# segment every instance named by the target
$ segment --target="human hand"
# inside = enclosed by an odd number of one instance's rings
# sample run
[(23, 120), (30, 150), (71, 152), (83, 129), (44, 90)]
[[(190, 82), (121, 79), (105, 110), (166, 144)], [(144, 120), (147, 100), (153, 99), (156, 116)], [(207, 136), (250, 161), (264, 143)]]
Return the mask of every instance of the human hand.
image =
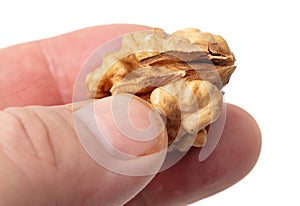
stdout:
[[(117, 174), (102, 167), (89, 157), (81, 145), (74, 129), (72, 113), (64, 106), (53, 106), (71, 103), (73, 86), (81, 66), (90, 53), (102, 44), (120, 35), (130, 32), (147, 29), (147, 27), (132, 25), (108, 25), (85, 29), (53, 38), (14, 46), (0, 50), (0, 110), (0, 143), (0, 205), (147, 205), (185, 205), (209, 196), (225, 189), (243, 178), (254, 166), (259, 155), (261, 144), (261, 137), (259, 129), (254, 119), (246, 112), (236, 106), (228, 104), (225, 127), (221, 139), (213, 153), (203, 162), (198, 161), (199, 149), (193, 148), (174, 166), (156, 175), (138, 176), (129, 176)], [(147, 123), (149, 117), (132, 114), (137, 121)], [(111, 115), (110, 110), (102, 110), (103, 114)], [(132, 108), (143, 107), (138, 102)], [(43, 105), (41, 106), (26, 106), (28, 105)]]

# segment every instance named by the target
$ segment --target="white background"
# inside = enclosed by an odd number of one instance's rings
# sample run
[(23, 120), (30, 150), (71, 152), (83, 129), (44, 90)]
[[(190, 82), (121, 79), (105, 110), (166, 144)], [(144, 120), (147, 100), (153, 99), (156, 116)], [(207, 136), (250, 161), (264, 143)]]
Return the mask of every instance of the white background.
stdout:
[(118, 1), (114, 0), (100, 1), (63, 1), (59, 0), (43, 1), (30, 0), (24, 1), (9, 0), (11, 1), (0, 0), (0, 48), (19, 43), (53, 36), (82, 28), (101, 24), (118, 23), (135, 23), (164, 28), (166, 31), (170, 32), (187, 27), (197, 27), (204, 31), (220, 34), (227, 40), (236, 57), (238, 67), (226, 89), (226, 101), (236, 104), (244, 108), (254, 116), (260, 125), (263, 137), (263, 146), (260, 158), (256, 167), (246, 178), (227, 190), (223, 192), (194, 204), (205, 206), (228, 205), (242, 205), (246, 206), (261, 205), (299, 205), (300, 168), (299, 163), (300, 152), (299, 148), (300, 138), (299, 131), (300, 127), (299, 114), (299, 87), (298, 82), (300, 35), (298, 27), (300, 16), (297, 1), (227, 1), (208, 0), (204, 1), (150, 1)]

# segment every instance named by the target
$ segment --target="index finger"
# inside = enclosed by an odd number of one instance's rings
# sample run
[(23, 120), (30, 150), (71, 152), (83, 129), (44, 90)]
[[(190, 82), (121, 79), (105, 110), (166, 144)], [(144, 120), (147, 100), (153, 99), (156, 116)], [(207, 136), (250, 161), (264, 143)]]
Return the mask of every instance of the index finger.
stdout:
[(54, 105), (63, 104), (71, 102), (73, 86), (79, 71), (86, 58), (97, 48), (106, 42), (123, 34), (149, 29), (149, 27), (139, 25), (121, 24), (114, 24), (89, 28), (77, 31), (49, 39), (41, 40), (10, 47), (0, 50), (0, 109), (11, 106), (38, 105)]

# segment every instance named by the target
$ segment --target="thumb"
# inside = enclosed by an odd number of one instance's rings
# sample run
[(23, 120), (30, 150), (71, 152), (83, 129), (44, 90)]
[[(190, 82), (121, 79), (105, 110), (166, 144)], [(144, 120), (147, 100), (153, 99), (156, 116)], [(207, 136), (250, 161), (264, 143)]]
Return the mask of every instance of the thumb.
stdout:
[(84, 106), (76, 111), (72, 112), (65, 106), (49, 107), (40, 107), (10, 108), (0, 112), (0, 167), (5, 169), (0, 170), (0, 205), (24, 205), (24, 201), (29, 205), (45, 205), (55, 203), (59, 205), (123, 205), (141, 191), (151, 180), (159, 169), (165, 156), (166, 134), (162, 122), (148, 105), (129, 95), (119, 95), (116, 99), (112, 97), (99, 100)]

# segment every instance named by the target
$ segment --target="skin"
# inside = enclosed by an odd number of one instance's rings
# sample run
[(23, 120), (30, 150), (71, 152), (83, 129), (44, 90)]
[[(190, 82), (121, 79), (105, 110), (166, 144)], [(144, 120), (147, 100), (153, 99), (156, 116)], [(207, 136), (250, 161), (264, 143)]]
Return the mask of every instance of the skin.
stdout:
[[(244, 110), (228, 103), (227, 108), (226, 124), (220, 141), (213, 153), (203, 162), (197, 161), (200, 149), (194, 148), (189, 151), (180, 162), (167, 170), (154, 175), (135, 177), (116, 174), (100, 166), (88, 156), (79, 142), (74, 127), (72, 113), (63, 105), (71, 102), (73, 86), (81, 66), (89, 55), (102, 44), (120, 35), (130, 32), (148, 29), (148, 27), (136, 25), (107, 25), (85, 29), (48, 39), (17, 45), (0, 50), (0, 110), (0, 185), (0, 205), (152, 205), (185, 205), (215, 194), (233, 185), (249, 173), (254, 166), (259, 156), (261, 145), (261, 134), (258, 126), (253, 117)], [(137, 122), (148, 122), (147, 118), (143, 116), (137, 116), (132, 113)], [(110, 115), (109, 110), (102, 110)]]

